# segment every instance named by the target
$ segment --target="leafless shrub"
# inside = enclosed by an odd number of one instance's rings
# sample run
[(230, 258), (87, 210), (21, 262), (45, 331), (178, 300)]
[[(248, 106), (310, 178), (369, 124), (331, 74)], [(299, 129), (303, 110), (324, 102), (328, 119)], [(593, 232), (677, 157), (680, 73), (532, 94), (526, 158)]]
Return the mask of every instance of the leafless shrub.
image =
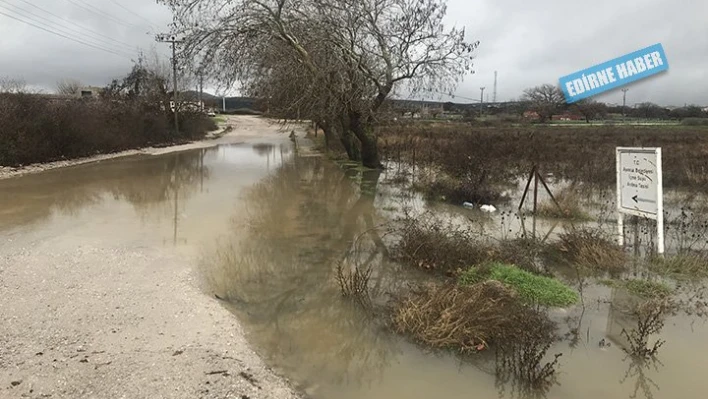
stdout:
[(484, 263), (492, 258), (497, 250), (491, 245), (483, 242), (475, 237), (469, 230), (447, 224), (435, 219), (408, 217), (402, 221), (403, 226), (400, 230), (400, 239), (395, 249), (394, 255), (398, 260), (411, 266), (430, 271), (451, 275), (463, 270), (472, 265)]
[(496, 338), (499, 343), (496, 349), (497, 365), (497, 378), (503, 381), (508, 381), (513, 379), (517, 386), (533, 390), (547, 390), (555, 381), (555, 374), (559, 364), (560, 353), (554, 355), (552, 360), (544, 363), (548, 351), (555, 341), (555, 326), (544, 313), (529, 310), (515, 319), (508, 329), (501, 330), (501, 334)]
[(655, 356), (659, 349), (666, 342), (662, 340), (655, 341), (653, 345), (649, 346), (649, 337), (653, 334), (659, 333), (663, 328), (666, 317), (676, 310), (675, 302), (668, 298), (661, 299), (653, 299), (638, 304), (631, 310), (631, 314), (637, 319), (637, 326), (629, 331), (623, 329), (621, 333), (628, 341), (629, 345), (625, 349), (629, 354), (638, 358), (651, 358)]
[(340, 261), (337, 266), (337, 280), (339, 284), (342, 295), (346, 298), (351, 298), (363, 307), (367, 308), (371, 306), (371, 299), (368, 286), (372, 271), (371, 267), (362, 267), (354, 266), (353, 268), (346, 265), (344, 261)]
[(82, 83), (76, 80), (70, 79), (59, 80), (56, 85), (56, 89), (58, 94), (67, 95), (71, 95), (73, 96), (78, 95), (82, 87)]

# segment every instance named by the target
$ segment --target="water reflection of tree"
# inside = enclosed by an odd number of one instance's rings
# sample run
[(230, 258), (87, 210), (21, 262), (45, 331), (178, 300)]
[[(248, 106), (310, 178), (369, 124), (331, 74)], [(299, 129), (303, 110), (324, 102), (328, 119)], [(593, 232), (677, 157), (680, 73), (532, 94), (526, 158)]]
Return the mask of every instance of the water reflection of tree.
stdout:
[(197, 150), (161, 156), (120, 159), (27, 176), (0, 183), (4, 195), (0, 196), (0, 204), (8, 203), (6, 208), (14, 206), (12, 214), (2, 215), (3, 221), (10, 225), (24, 225), (41, 221), (52, 215), (55, 210), (63, 214), (72, 215), (87, 207), (100, 204), (108, 194), (118, 200), (125, 200), (132, 204), (143, 217), (153, 211), (155, 206), (165, 206), (165, 209), (171, 209), (173, 205), (171, 201), (178, 195), (184, 200), (195, 192), (203, 181), (209, 178), (209, 169), (203, 165), (208, 150)]
[(648, 374), (652, 372), (659, 373), (659, 368), (665, 366), (657, 358), (642, 359), (630, 356), (627, 356), (624, 361), (629, 361), (628, 369), (624, 376), (620, 381), (621, 384), (633, 380), (634, 382), (634, 388), (633, 393), (628, 397), (631, 399), (637, 398), (640, 391), (646, 399), (654, 399), (654, 394), (653, 390), (657, 391), (661, 390), (655, 381)]
[[(353, 256), (369, 259), (376, 265), (371, 285), (382, 286), (397, 279), (394, 267), (386, 263), (385, 250), (375, 228), (374, 201), (378, 173), (351, 170), (344, 173), (325, 159), (306, 157), (286, 164), (250, 192), (247, 198), (248, 207), (247, 230), (236, 224), (233, 237), (221, 245), (215, 259), (207, 259), (214, 264), (206, 269), (213, 288), (243, 311), (252, 326), (252, 336), (259, 345), (275, 355), (279, 366), (288, 369), (302, 380), (313, 378), (335, 384), (369, 384), (377, 380), (396, 352), (390, 338), (368, 313), (342, 298), (336, 281), (336, 264)], [(357, 250), (351, 251), (356, 240)]]

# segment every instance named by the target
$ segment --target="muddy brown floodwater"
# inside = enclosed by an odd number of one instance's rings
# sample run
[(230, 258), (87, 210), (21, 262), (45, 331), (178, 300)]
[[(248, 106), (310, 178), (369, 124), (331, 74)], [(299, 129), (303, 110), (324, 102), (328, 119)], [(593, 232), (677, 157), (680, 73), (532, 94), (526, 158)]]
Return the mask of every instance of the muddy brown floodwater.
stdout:
[[(483, 230), (512, 235), (527, 227), (509, 216), (489, 215), (447, 206), (428, 207), (424, 202), (401, 191), (386, 173), (343, 168), (323, 157), (294, 153), (287, 135), (256, 119), (239, 120), (249, 133), (230, 144), (156, 156), (139, 156), (80, 166), (0, 181), (0, 397), (74, 397), (293, 398), (291, 384), (312, 398), (536, 398), (513, 382), (496, 379), (492, 352), (464, 359), (452, 353), (431, 353), (390, 332), (382, 321), (341, 297), (336, 272), (338, 263), (359, 262), (373, 265), (370, 287), (377, 304), (385, 304), (392, 293), (423, 277), (389, 260), (391, 237), (383, 226), (408, 205), (419, 211), (431, 210), (459, 223), (471, 222)], [(584, 289), (584, 305), (551, 311), (562, 338), (548, 351), (548, 357), (561, 352), (558, 383), (544, 397), (561, 399), (630, 398), (705, 398), (708, 385), (705, 375), (708, 328), (703, 320), (683, 315), (669, 318), (659, 337), (666, 340), (656, 361), (635, 362), (622, 351), (621, 329), (635, 322), (615, 310), (626, 299), (626, 292), (592, 284)], [(538, 220), (538, 231), (549, 231), (555, 224)], [(614, 343), (609, 348), (597, 345), (602, 338)]]
[[(323, 158), (301, 158), (278, 169), (276, 173), (247, 192), (244, 198), (247, 213), (233, 220), (233, 232), (203, 259), (203, 267), (213, 288), (229, 301), (232, 310), (245, 322), (250, 338), (270, 364), (294, 380), (313, 398), (529, 398), (538, 396), (511, 381), (501, 381), (495, 377), (494, 355), (488, 352), (464, 361), (453, 353), (432, 353), (392, 333), (380, 322), (340, 296), (335, 265), (355, 259), (375, 265), (369, 286), (378, 303), (386, 303), (387, 294), (421, 277), (387, 260), (388, 237), (381, 226), (407, 206), (421, 212), (430, 209), (418, 198), (409, 196), (390, 183), (390, 176), (353, 169), (345, 171)], [(708, 327), (703, 320), (682, 315), (669, 319), (659, 337), (667, 341), (655, 361), (634, 361), (623, 352), (622, 330), (637, 324), (618, 309), (629, 300), (625, 291), (592, 284), (584, 289), (584, 305), (551, 311), (552, 318), (559, 323), (560, 340), (548, 352), (548, 357), (562, 352), (557, 383), (542, 398), (703, 398), (708, 387), (708, 381), (701, 377), (708, 360), (701, 354), (708, 349)], [(502, 221), (499, 214), (492, 216), (448, 206), (436, 206), (431, 209), (452, 219), (459, 218), (501, 233), (524, 228), (517, 222)], [(547, 231), (555, 224), (538, 221), (538, 231)], [(604, 339), (614, 344), (606, 348), (598, 344)]]

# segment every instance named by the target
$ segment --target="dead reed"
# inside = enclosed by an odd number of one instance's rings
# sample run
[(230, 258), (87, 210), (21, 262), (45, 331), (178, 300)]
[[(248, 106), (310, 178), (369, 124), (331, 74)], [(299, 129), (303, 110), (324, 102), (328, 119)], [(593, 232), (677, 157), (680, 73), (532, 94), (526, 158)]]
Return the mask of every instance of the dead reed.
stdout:
[(399, 333), (410, 335), (417, 341), (430, 347), (442, 349), (446, 348), (468, 353), (478, 350), (481, 344), (484, 348), (506, 329), (510, 328), (513, 317), (521, 308), (514, 292), (498, 282), (490, 281), (470, 286), (460, 286), (453, 284), (438, 285), (430, 284), (415, 289), (398, 302), (392, 317), (393, 327)]

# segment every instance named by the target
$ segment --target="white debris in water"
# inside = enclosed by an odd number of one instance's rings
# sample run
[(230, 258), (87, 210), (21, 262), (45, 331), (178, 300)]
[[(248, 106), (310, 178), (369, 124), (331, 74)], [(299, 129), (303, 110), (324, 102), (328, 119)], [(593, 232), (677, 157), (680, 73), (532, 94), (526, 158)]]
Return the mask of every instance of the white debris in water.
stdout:
[(464, 202), (463, 205), (463, 207), (470, 209), (474, 208), (474, 204), (473, 204), (469, 202)]
[(491, 213), (496, 212), (497, 208), (492, 205), (484, 205), (480, 206), (480, 208), (481, 211)]

